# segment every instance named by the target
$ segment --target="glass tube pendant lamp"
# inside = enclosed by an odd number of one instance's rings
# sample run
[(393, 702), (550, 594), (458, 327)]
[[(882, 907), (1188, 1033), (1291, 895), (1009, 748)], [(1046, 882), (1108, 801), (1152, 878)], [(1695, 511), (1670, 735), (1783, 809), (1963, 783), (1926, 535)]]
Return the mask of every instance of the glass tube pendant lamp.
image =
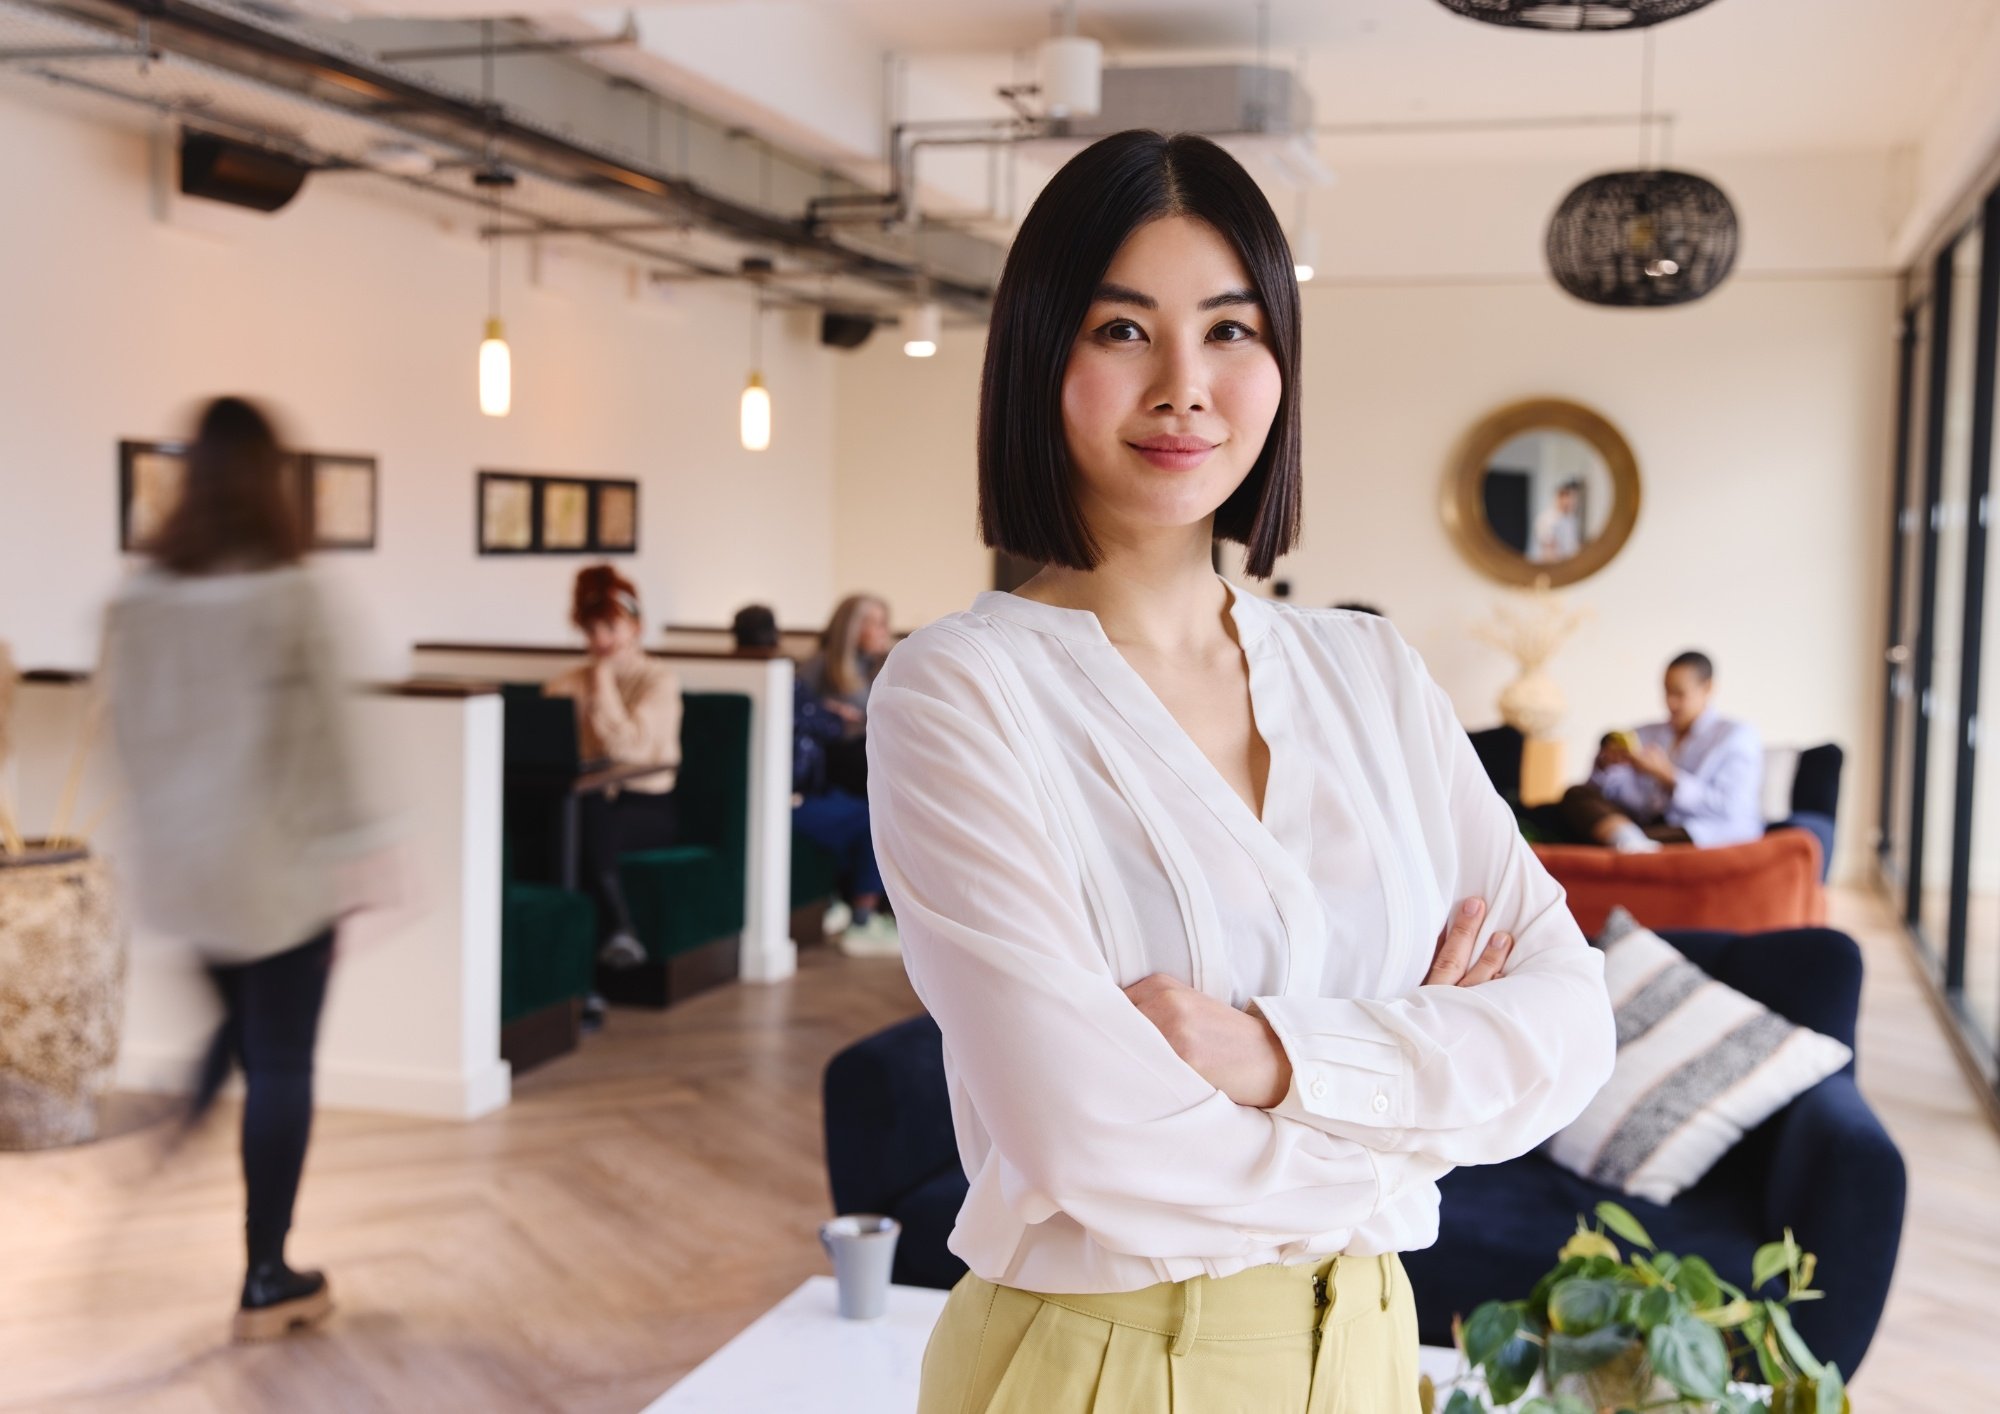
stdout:
[(499, 220), (501, 212), (500, 192), (514, 181), (513, 174), (495, 164), (475, 174), (475, 182), (488, 188), (492, 195), (492, 227), (488, 234), (489, 258), (489, 308), (478, 356), (478, 393), (480, 410), (486, 416), (498, 418), (508, 416), (511, 410), (511, 354), (500, 313), (501, 255)]
[(927, 358), (936, 355), (941, 335), (941, 310), (937, 303), (927, 300), (915, 307), (910, 316), (908, 335), (903, 346), (903, 351), (908, 357)]
[(740, 438), (743, 448), (750, 451), (763, 451), (769, 449), (772, 421), (772, 400), (761, 375), (761, 337), (763, 306), (760, 290), (753, 320), (753, 353), (752, 368), (740, 399)]

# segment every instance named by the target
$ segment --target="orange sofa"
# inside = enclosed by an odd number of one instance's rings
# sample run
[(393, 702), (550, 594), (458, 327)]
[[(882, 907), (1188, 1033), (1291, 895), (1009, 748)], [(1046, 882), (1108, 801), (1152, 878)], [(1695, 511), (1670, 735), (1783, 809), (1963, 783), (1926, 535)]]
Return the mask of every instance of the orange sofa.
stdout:
[(1819, 842), (1810, 831), (1781, 827), (1750, 843), (1721, 847), (1667, 846), (1653, 853), (1622, 854), (1605, 847), (1552, 844), (1534, 845), (1536, 855), (1568, 893), (1568, 906), (1587, 936), (1596, 936), (1614, 907), (1623, 906), (1649, 929), (1707, 929), (1748, 932), (1822, 925), (1826, 919)]

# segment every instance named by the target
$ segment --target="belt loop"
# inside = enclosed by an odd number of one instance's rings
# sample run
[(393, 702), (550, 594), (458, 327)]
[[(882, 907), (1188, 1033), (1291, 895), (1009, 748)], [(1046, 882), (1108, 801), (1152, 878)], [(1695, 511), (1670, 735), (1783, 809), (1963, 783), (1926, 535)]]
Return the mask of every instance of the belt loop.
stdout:
[(1195, 1276), (1182, 1282), (1183, 1305), (1181, 1321), (1173, 1341), (1170, 1354), (1177, 1357), (1186, 1355), (1192, 1348), (1199, 1328), (1201, 1307), (1201, 1287), (1207, 1278), (1203, 1276)]
[(1393, 1270), (1390, 1264), (1390, 1254), (1383, 1254), (1378, 1257), (1378, 1268), (1381, 1279), (1381, 1309), (1385, 1312), (1390, 1309), (1393, 1284)]

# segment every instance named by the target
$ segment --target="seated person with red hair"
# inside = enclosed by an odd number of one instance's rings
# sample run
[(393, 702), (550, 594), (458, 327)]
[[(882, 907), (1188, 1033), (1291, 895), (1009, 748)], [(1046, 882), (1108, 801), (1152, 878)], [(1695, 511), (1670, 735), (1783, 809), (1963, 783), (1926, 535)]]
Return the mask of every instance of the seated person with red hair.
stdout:
[(621, 765), (661, 764), (661, 768), (581, 801), (581, 881), (598, 906), (601, 961), (614, 968), (643, 964), (648, 954), (635, 931), (619, 877), (618, 859), (626, 853), (674, 844), (678, 821), (674, 789), (680, 757), (681, 689), (673, 673), (641, 649), (641, 608), (636, 588), (607, 564), (580, 570), (574, 588), (572, 619), (588, 640), (589, 663), (549, 681), (545, 693), (576, 699), (580, 754), (587, 761)]

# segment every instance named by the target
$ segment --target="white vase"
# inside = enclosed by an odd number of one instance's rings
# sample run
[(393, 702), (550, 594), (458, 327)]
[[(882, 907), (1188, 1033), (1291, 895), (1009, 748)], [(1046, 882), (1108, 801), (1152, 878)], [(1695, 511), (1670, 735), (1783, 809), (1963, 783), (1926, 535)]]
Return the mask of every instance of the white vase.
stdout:
[(1528, 737), (1543, 737), (1552, 733), (1566, 712), (1566, 702), (1560, 688), (1549, 675), (1538, 667), (1524, 672), (1504, 688), (1498, 699), (1498, 707), (1503, 721)]

